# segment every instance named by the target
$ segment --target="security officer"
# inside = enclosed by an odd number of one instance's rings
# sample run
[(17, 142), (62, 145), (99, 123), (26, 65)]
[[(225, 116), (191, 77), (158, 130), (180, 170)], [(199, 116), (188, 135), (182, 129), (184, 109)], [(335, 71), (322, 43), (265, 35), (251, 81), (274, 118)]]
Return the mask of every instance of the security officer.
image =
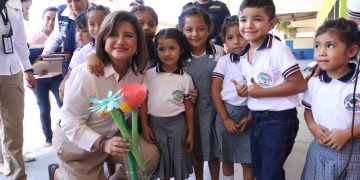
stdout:
[(25, 180), (26, 176), (23, 155), (22, 156), (23, 138), (23, 128), (24, 106), (24, 90), (23, 77), (25, 78), (28, 87), (32, 89), (35, 88), (36, 81), (33, 75), (31, 65), (29, 59), (29, 51), (27, 47), (25, 30), (23, 20), (22, 6), (20, 0), (1, 0), (0, 3), (0, 42), (0, 69), (0, 132), (4, 138), (1, 139), (4, 161), (0, 165), (3, 171), (1, 171), (4, 175), (9, 176), (10, 179)]
[(182, 11), (190, 7), (196, 7), (204, 9), (208, 12), (212, 19), (213, 27), (213, 29), (209, 37), (210, 42), (212, 42), (218, 45), (223, 46), (223, 42), (220, 34), (221, 28), (225, 18), (226, 17), (230, 15), (229, 9), (227, 7), (224, 3), (220, 1), (206, 0), (197, 0), (195, 3), (191, 2), (182, 7)]

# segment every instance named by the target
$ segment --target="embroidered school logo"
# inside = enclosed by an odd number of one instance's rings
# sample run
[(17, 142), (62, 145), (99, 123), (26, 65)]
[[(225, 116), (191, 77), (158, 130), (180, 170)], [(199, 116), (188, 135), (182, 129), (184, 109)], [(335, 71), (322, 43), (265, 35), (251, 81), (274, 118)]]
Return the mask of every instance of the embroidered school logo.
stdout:
[(260, 72), (257, 77), (257, 81), (256, 81), (259, 86), (260, 84), (260, 86), (265, 88), (270, 87), (271, 87), (272, 82), (272, 78), (269, 74), (264, 72)]
[(360, 94), (356, 94), (355, 98), (354, 98), (352, 93), (347, 95), (344, 101), (345, 108), (349, 111), (353, 111), (353, 107), (355, 106), (355, 111), (360, 111)]
[(182, 91), (178, 90), (176, 90), (172, 93), (173, 97), (173, 98), (175, 101), (182, 102), (184, 97)]

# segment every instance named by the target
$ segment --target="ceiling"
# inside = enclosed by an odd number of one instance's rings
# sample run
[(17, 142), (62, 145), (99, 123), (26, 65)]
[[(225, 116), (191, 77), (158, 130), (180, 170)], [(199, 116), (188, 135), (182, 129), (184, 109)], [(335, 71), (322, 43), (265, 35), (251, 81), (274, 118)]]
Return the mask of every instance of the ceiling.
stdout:
[(317, 12), (315, 11), (313, 12), (301, 12), (293, 13), (277, 14), (276, 16), (279, 21), (290, 21), (290, 22), (294, 21), (298, 21), (303, 20), (312, 19), (316, 18), (317, 14)]

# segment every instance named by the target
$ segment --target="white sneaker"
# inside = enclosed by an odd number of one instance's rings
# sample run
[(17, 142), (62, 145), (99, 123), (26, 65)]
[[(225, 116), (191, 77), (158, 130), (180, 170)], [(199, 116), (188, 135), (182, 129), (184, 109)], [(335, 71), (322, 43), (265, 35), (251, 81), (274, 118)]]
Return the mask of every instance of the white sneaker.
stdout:
[(24, 161), (25, 162), (31, 162), (36, 160), (36, 158), (30, 155), (28, 154), (30, 153), (26, 153), (23, 155)]

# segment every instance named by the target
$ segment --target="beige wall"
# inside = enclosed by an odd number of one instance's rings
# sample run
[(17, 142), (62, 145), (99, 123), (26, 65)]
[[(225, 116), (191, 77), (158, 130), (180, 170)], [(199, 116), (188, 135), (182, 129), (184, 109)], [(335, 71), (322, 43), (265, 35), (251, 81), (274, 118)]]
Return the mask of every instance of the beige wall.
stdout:
[(294, 47), (292, 48), (297, 49), (312, 48), (313, 48), (314, 39), (312, 38), (300, 38), (296, 39), (293, 39), (293, 43)]

